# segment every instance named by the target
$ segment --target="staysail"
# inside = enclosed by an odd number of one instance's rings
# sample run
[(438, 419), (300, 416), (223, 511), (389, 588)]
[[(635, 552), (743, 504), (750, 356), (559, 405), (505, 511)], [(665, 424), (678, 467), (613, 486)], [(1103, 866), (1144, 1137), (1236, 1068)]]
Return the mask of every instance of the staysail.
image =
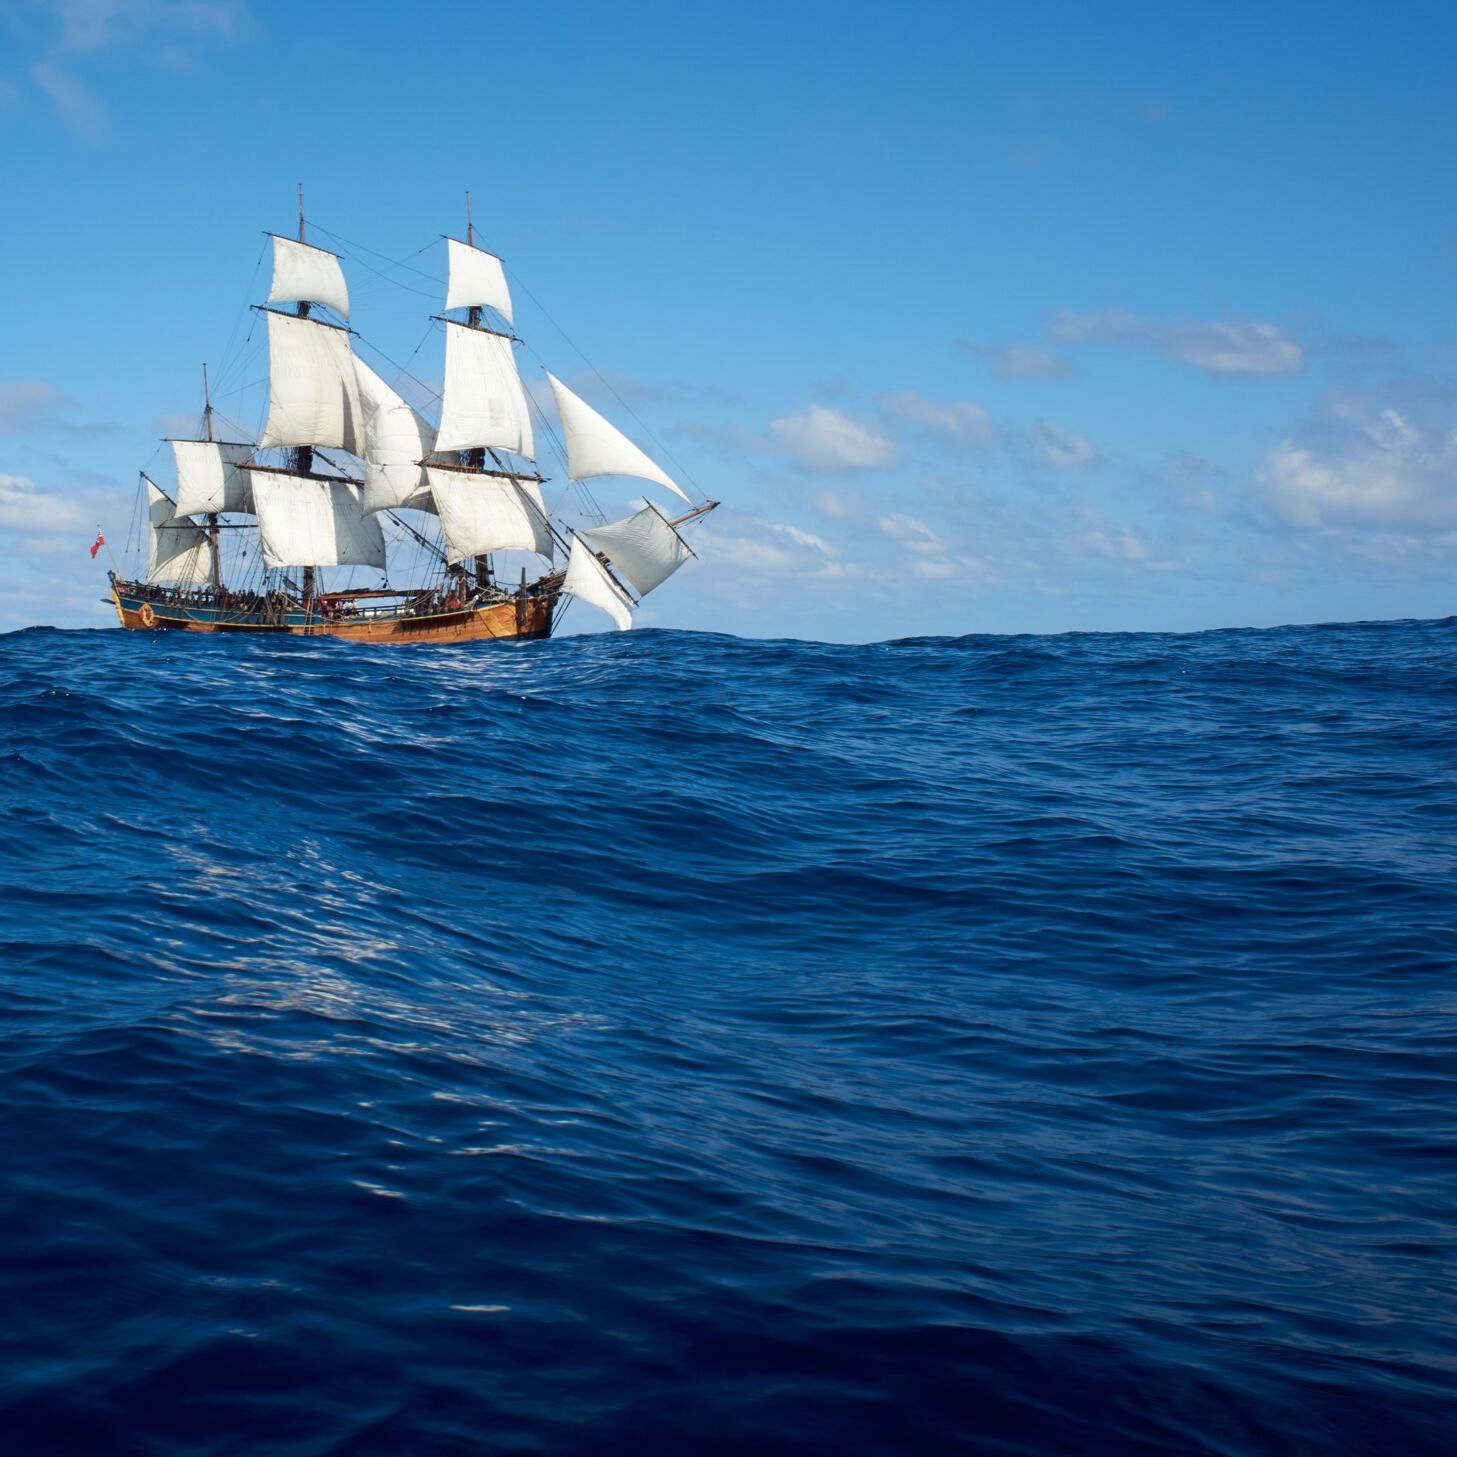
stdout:
[(565, 436), (569, 479), (576, 481), (601, 476), (628, 476), (651, 481), (666, 487), (687, 502), (691, 499), (659, 466), (625, 435), (548, 371), (547, 376), (552, 388)]
[(428, 467), (429, 488), (439, 514), (448, 562), (456, 562), (502, 550), (525, 550), (551, 558), (554, 546), (540, 489), (536, 482), (475, 472)]
[(508, 322), (512, 323), (512, 305), (502, 263), (498, 257), (470, 244), (447, 237), (448, 275), (445, 309), (492, 307)]
[(351, 482), (333, 481), (273, 471), (254, 471), (253, 493), (264, 560), (267, 567), (354, 565), (385, 568), (385, 546), (378, 518), (362, 512), (361, 487)]
[(531, 460), (535, 451), (533, 432), (525, 394), (514, 359), (509, 337), (447, 320), (444, 380), (440, 422), (435, 445), (437, 451), (482, 448), (505, 450)]
[(420, 462), (435, 449), (435, 429), (356, 355), (354, 363), (365, 427), (365, 476), (362, 507), (366, 513), (401, 507), (431, 512), (435, 509)]
[(627, 630), (631, 626), (633, 602), (597, 558), (588, 543), (574, 533), (562, 590), (599, 608), (610, 616), (620, 630)]
[(322, 304), (346, 318), (349, 312), (348, 292), (338, 255), (302, 242), (271, 234), (273, 245), (273, 276), (268, 302), (305, 302)]
[(626, 578), (640, 597), (654, 589), (680, 568), (694, 554), (675, 529), (658, 510), (650, 505), (624, 519), (579, 532), (590, 545), (608, 558), (612, 566)]
[(364, 436), (360, 396), (347, 330), (312, 319), (266, 310), (269, 345), (269, 409), (259, 446), (310, 446), (341, 448), (356, 455), (363, 454)]
[(210, 553), (207, 533), (188, 520), (178, 519), (177, 508), (150, 479), (144, 477), (147, 493), (149, 523), (147, 577), (149, 583), (178, 583), (199, 587), (210, 579)]
[(171, 444), (177, 471), (178, 487), (176, 514), (181, 517), (210, 513), (251, 513), (253, 509), (249, 475), (239, 467), (253, 454), (253, 446), (237, 443), (172, 439)]

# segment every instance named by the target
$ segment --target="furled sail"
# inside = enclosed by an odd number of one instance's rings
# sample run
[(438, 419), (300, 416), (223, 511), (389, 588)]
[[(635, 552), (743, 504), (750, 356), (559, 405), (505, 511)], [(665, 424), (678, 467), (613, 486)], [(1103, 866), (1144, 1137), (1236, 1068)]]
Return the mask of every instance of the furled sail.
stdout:
[(366, 513), (402, 507), (431, 512), (435, 509), (420, 462), (435, 449), (435, 430), (407, 402), (356, 355), (354, 361), (365, 428), (365, 476), (362, 507)]
[(435, 448), (439, 451), (486, 447), (505, 450), (534, 460), (534, 439), (525, 394), (515, 362), (509, 337), (451, 322), (446, 323), (445, 373), (440, 421)]
[(252, 456), (253, 446), (238, 443), (188, 440), (171, 440), (178, 478), (177, 515), (183, 517), (206, 513), (235, 512), (250, 513), (252, 509), (251, 485), (247, 473), (238, 467)]
[(361, 402), (347, 330), (310, 319), (266, 310), (269, 341), (269, 408), (260, 446), (312, 446), (340, 448), (361, 455), (364, 447)]
[(552, 388), (565, 435), (569, 478), (574, 481), (601, 476), (628, 476), (652, 481), (674, 492), (686, 502), (691, 498), (631, 440), (548, 371), (547, 377)]
[(502, 263), (498, 257), (468, 244), (447, 237), (448, 261), (448, 282), (445, 306), (446, 310), (486, 306), (495, 309), (508, 323), (512, 322), (512, 305)]
[(350, 309), (347, 288), (338, 256), (331, 252), (273, 234), (273, 279), (267, 302), (307, 302), (323, 304), (346, 318)]
[(597, 558), (588, 544), (574, 534), (562, 590), (605, 611), (622, 631), (631, 627), (633, 602)]
[(553, 543), (539, 486), (533, 481), (429, 467), (427, 471), (431, 493), (439, 514), (449, 562), (455, 562), (501, 550), (527, 550), (551, 559)]
[(265, 564), (270, 568), (299, 566), (356, 565), (384, 568), (385, 546), (378, 518), (363, 513), (360, 487), (350, 482), (325, 480), (279, 472), (254, 471), (253, 494)]
[(147, 581), (151, 583), (179, 583), (192, 586), (202, 585), (210, 579), (210, 553), (207, 533), (190, 521), (178, 518), (177, 508), (150, 479), (146, 479), (149, 523)]
[(672, 575), (693, 553), (681, 536), (659, 511), (650, 505), (624, 519), (580, 532), (590, 545), (608, 557), (611, 565), (629, 581), (639, 596), (645, 595)]

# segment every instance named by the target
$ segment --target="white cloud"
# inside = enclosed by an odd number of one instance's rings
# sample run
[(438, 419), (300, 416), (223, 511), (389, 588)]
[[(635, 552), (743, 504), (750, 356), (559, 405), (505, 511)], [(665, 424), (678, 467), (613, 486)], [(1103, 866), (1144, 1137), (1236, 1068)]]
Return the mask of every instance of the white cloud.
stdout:
[(235, 41), (248, 22), (247, 6), (239, 0), (61, 0), (53, 6), (61, 19), (60, 48), (70, 52), (91, 53), (118, 48), (158, 34), (174, 39), (193, 38)]
[(1073, 372), (1072, 365), (1067, 359), (1051, 350), (1039, 346), (1016, 343), (977, 345), (965, 340), (958, 340), (958, 347), (967, 354), (985, 361), (990, 364), (996, 376), (1003, 379), (1026, 378), (1052, 379), (1069, 377)]
[(36, 380), (0, 381), (0, 435), (17, 435), (46, 423), (58, 412), (68, 407), (67, 397), (55, 386)]
[(955, 576), (959, 570), (956, 563), (944, 557), (914, 559), (910, 567), (913, 574), (924, 579), (945, 579)]
[(985, 409), (972, 401), (948, 402), (933, 401), (908, 390), (884, 395), (879, 400), (880, 407), (890, 415), (961, 445), (970, 446), (986, 444), (995, 439), (996, 431)]
[(1090, 465), (1098, 460), (1098, 450), (1087, 438), (1039, 420), (1030, 431), (1030, 440), (1035, 455), (1042, 463), (1059, 468), (1076, 468)]
[(103, 105), (91, 88), (73, 74), (51, 62), (39, 62), (32, 67), (32, 77), (49, 98), (62, 120), (86, 142), (98, 142), (104, 134), (106, 117)]
[(48, 532), (85, 531), (85, 518), (78, 503), (66, 497), (53, 495), (37, 488), (29, 478), (0, 473), (0, 528), (11, 531), (44, 533)]
[(881, 517), (877, 523), (881, 533), (900, 543), (908, 550), (919, 553), (938, 553), (943, 550), (943, 542), (927, 523), (911, 515), (903, 513), (892, 513)]
[(1392, 407), (1365, 411), (1356, 403), (1335, 401), (1302, 438), (1286, 438), (1265, 456), (1256, 475), (1261, 495), (1286, 522), (1305, 528), (1372, 528), (1379, 529), (1448, 528), (1457, 522), (1457, 430), (1427, 429)]
[(770, 437), (804, 469), (820, 472), (881, 469), (895, 463), (895, 448), (891, 441), (871, 426), (832, 408), (811, 404), (805, 411), (772, 421), (769, 426)]
[(849, 520), (861, 514), (861, 502), (857, 493), (832, 490), (825, 488), (816, 492), (812, 499), (815, 508), (825, 516), (835, 520)]
[(172, 70), (188, 69), (193, 45), (212, 42), (230, 44), (240, 39), (251, 23), (244, 0), (53, 0), (44, 6), (56, 23), (51, 41), (29, 66), (31, 80), (49, 99), (61, 120), (86, 142), (99, 142), (106, 131), (107, 112), (99, 96), (78, 72), (110, 54), (129, 51), (140, 52), (150, 63)]
[(1299, 373), (1304, 365), (1304, 349), (1275, 323), (1259, 320), (1173, 322), (1159, 321), (1117, 308), (1086, 313), (1064, 312), (1055, 316), (1050, 331), (1059, 339), (1076, 343), (1115, 343), (1149, 347), (1168, 358), (1196, 366), (1209, 374), (1282, 375)]
[(812, 571), (826, 573), (835, 565), (838, 554), (835, 548), (821, 537), (787, 523), (772, 522), (748, 515), (737, 514), (732, 523), (708, 522), (699, 537), (698, 552), (706, 563), (728, 565), (739, 569), (769, 574)]
[(1086, 531), (1081, 538), (1082, 543), (1090, 552), (1110, 559), (1141, 563), (1149, 560), (1151, 553), (1147, 543), (1133, 531), (1099, 530)]

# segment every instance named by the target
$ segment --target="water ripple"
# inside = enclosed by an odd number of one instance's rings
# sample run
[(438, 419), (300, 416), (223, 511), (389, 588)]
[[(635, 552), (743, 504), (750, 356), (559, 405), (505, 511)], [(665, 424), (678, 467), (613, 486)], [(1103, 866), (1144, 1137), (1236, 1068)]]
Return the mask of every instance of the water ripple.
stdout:
[(660, 633), (437, 651), (39, 630), (0, 637), (3, 1248), (11, 1318), (0, 1333), (0, 1415), (18, 1450), (31, 1454), (735, 1453), (1280, 1454), (1446, 1453), (1457, 1368), (1451, 1152), (1457, 1133), (1457, 621), (1200, 634), (934, 639), (845, 647)]

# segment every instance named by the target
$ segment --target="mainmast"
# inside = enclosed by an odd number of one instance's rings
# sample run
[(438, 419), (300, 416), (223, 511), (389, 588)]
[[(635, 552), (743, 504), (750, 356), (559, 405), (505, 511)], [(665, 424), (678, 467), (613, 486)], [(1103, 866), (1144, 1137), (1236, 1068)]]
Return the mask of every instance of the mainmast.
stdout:
[[(309, 445), (301, 445), (294, 448), (292, 464), (294, 472), (301, 477), (311, 475), (313, 466), (313, 448)], [(315, 566), (306, 564), (303, 569), (303, 595), (305, 612), (311, 612), (315, 591)], [(298, 242), (306, 243), (306, 230), (303, 186), (301, 181), (298, 185)], [(310, 311), (310, 302), (303, 300), (296, 302), (296, 313), (299, 318), (308, 318)]]
[[(475, 560), (475, 573), (478, 587), (483, 591), (489, 591), (492, 579), (490, 555), (476, 555)], [(486, 453), (484, 447), (476, 447), (464, 452), (464, 463), (473, 468), (482, 470), (485, 466)], [(467, 244), (474, 248), (475, 240), (470, 195), (468, 190), (465, 195), (467, 223)], [(481, 305), (471, 305), (467, 311), (467, 323), (470, 328), (480, 328), (482, 319)]]

